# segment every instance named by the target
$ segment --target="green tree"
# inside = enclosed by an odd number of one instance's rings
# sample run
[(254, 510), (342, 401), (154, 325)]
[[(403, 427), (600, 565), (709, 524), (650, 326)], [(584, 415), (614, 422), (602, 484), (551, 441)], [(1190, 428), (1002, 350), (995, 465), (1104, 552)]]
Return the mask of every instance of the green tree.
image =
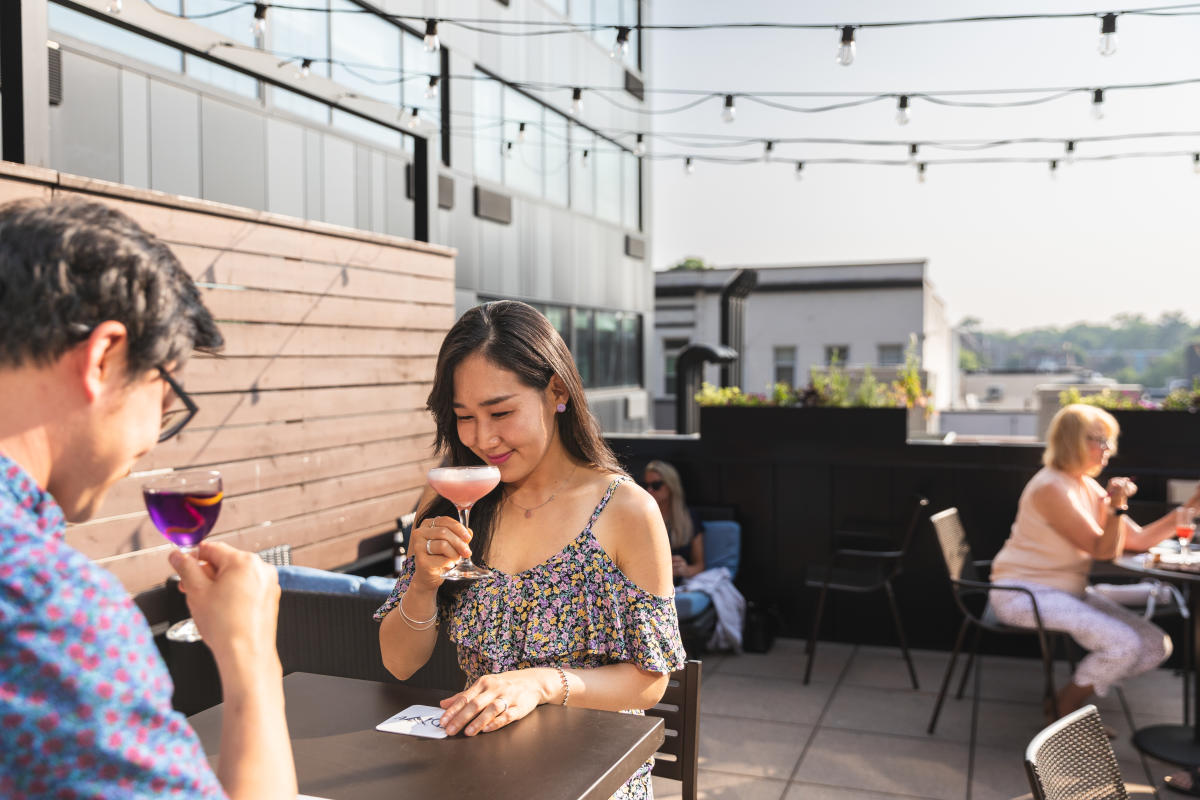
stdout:
[(700, 257), (690, 256), (684, 259), (672, 267), (670, 271), (696, 271), (714, 269), (711, 265), (705, 263)]

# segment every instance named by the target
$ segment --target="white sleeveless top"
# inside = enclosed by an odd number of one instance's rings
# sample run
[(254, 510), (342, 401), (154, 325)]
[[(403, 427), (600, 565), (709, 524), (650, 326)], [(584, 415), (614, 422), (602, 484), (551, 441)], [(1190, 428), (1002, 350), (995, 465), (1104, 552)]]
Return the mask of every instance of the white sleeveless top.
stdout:
[(993, 583), (1029, 582), (1068, 592), (1078, 597), (1083, 596), (1092, 562), (1090, 554), (1078, 548), (1049, 524), (1033, 506), (1032, 494), (1046, 484), (1059, 483), (1080, 512), (1100, 523), (1106, 492), (1094, 479), (1086, 476), (1080, 481), (1054, 468), (1044, 466), (1026, 485), (1021, 495), (1011, 535), (993, 561), (991, 579)]

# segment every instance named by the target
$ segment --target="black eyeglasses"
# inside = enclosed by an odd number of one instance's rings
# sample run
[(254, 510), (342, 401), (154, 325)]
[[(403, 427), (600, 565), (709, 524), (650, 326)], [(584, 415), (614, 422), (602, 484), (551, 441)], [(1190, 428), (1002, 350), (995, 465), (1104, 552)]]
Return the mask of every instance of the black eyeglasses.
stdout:
[(656, 480), (654, 481), (648, 481), (643, 484), (648, 490), (655, 491), (661, 490), (665, 486), (665, 482), (661, 480)]
[(192, 419), (198, 411), (198, 406), (167, 370), (160, 366), (157, 371), (182, 403), (184, 407), (164, 410), (162, 415), (160, 433), (157, 441), (161, 443), (170, 439), (179, 433)]

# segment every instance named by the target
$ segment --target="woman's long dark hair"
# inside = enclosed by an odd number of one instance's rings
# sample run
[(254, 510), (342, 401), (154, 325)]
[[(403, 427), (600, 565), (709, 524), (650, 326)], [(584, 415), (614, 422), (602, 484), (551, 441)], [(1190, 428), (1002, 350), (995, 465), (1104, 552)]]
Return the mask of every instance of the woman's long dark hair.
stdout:
[[(433, 386), (426, 402), (436, 424), (435, 449), (447, 466), (469, 466), (484, 463), (459, 439), (454, 401), (454, 375), (457, 368), (467, 357), (479, 353), (495, 366), (513, 373), (522, 384), (540, 391), (548, 387), (555, 374), (561, 379), (569, 395), (566, 411), (556, 415), (557, 433), (571, 458), (596, 469), (623, 474), (624, 470), (601, 435), (600, 426), (589, 410), (581, 379), (566, 344), (545, 316), (529, 305), (518, 301), (496, 301), (472, 308), (459, 319), (445, 337), (438, 355)], [(475, 560), (487, 561), (488, 547), (503, 495), (503, 483), (472, 507), (470, 523), (474, 536), (470, 546)], [(456, 516), (456, 510), (450, 502), (439, 496), (417, 512), (417, 523), (429, 516)], [(445, 602), (458, 593), (466, 582), (448, 581), (442, 584), (441, 599)]]

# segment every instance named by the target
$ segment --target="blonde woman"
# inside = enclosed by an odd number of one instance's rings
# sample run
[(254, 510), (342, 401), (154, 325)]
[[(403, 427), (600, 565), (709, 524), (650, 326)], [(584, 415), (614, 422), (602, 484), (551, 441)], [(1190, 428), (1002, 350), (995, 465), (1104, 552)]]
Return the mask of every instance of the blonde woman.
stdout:
[[(1111, 477), (1104, 488), (1095, 480), (1116, 450), (1119, 425), (1110, 414), (1094, 406), (1076, 404), (1063, 407), (1050, 422), (1042, 468), (1028, 483), (1021, 495), (1012, 533), (993, 562), (991, 577), (993, 584), (1018, 587), (1032, 593), (1045, 628), (1069, 633), (1088, 653), (1056, 698), (1059, 716), (1080, 708), (1093, 693), (1104, 697), (1114, 683), (1157, 667), (1171, 654), (1171, 640), (1161, 629), (1087, 585), (1093, 560), (1110, 560), (1124, 551), (1143, 551), (1173, 534), (1173, 513), (1141, 528), (1126, 515), (1128, 501), (1138, 489), (1128, 477)], [(1033, 606), (1028, 593), (993, 589), (988, 596), (997, 617), (1008, 625), (1035, 627)]]
[(705, 571), (703, 535), (699, 521), (687, 507), (685, 494), (679, 474), (673, 466), (663, 461), (655, 460), (645, 466), (643, 484), (658, 505), (668, 532), (672, 554), (672, 571), (677, 583)]

